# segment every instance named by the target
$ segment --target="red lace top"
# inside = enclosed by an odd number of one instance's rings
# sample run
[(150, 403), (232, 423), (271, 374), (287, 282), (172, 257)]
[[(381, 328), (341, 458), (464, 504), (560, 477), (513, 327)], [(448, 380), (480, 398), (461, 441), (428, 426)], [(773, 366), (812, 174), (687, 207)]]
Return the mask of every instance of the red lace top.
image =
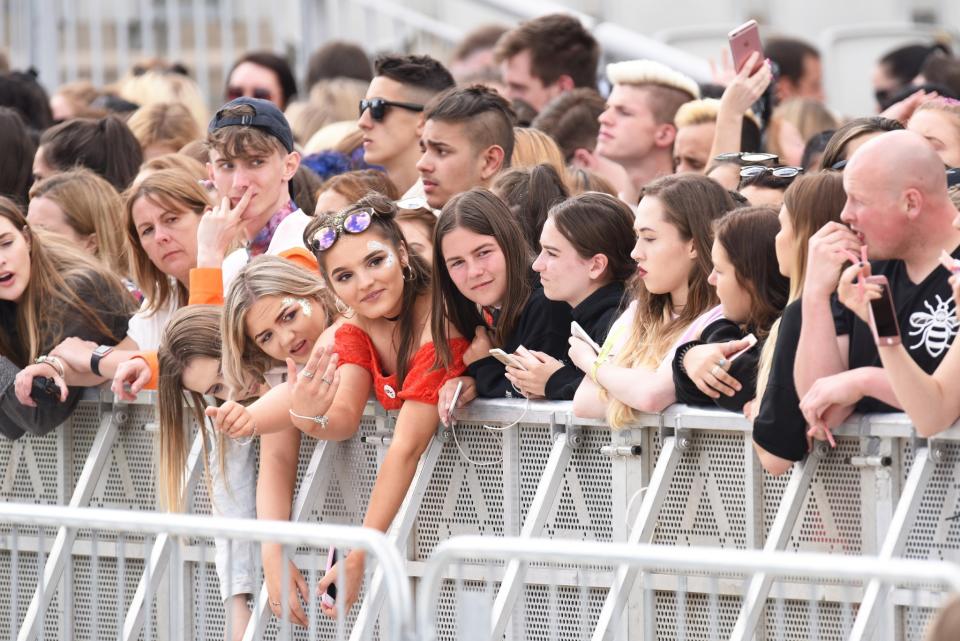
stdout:
[(467, 369), (462, 360), (463, 354), (469, 346), (469, 342), (462, 338), (453, 339), (450, 343), (455, 363), (448, 369), (434, 369), (435, 350), (432, 342), (422, 346), (414, 353), (402, 388), (398, 389), (396, 374), (387, 375), (383, 373), (379, 357), (368, 335), (355, 325), (345, 324), (337, 330), (335, 337), (335, 348), (339, 358), (338, 366), (347, 363), (361, 366), (372, 374), (374, 390), (377, 400), (388, 410), (398, 410), (406, 399), (433, 404), (438, 403), (438, 391), (445, 381), (460, 375)]

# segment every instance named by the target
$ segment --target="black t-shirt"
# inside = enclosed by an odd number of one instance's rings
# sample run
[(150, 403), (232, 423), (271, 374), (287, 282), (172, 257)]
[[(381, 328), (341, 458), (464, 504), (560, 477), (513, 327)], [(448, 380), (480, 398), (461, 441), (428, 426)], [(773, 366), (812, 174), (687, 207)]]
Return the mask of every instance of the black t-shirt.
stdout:
[(794, 369), (802, 322), (802, 301), (798, 299), (785, 307), (780, 323), (772, 358), (771, 367), (757, 416), (753, 424), (753, 440), (764, 450), (783, 459), (799, 461), (807, 454), (806, 430), (806, 421), (799, 407), (799, 401), (794, 381)]
[[(512, 335), (506, 338), (505, 343), (500, 349), (511, 354), (521, 345), (530, 350), (540, 351), (561, 360), (567, 353), (571, 319), (571, 307), (565, 302), (552, 301), (546, 298), (541, 287), (536, 287), (530, 296)], [(505, 376), (505, 366), (490, 355), (472, 363), (468, 368), (468, 374), (476, 380), (477, 393), (480, 398), (500, 398), (517, 396), (510, 382)]]
[[(958, 330), (956, 307), (949, 282), (950, 273), (938, 265), (921, 283), (910, 282), (903, 260), (871, 262), (873, 274), (886, 276), (889, 281), (903, 345), (916, 363), (927, 373), (934, 372), (947, 352)], [(834, 297), (832, 301), (837, 335), (849, 335), (849, 369), (882, 366), (872, 333), (868, 325), (857, 317)], [(900, 411), (871, 397), (865, 397), (855, 406), (858, 413)], [(960, 247), (952, 253), (954, 258), (960, 258)]]

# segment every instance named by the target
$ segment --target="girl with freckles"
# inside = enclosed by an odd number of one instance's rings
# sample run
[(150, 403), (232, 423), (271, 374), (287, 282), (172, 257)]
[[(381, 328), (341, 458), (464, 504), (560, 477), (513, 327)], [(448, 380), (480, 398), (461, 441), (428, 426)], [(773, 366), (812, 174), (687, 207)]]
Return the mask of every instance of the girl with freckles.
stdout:
[[(308, 359), (298, 373), (293, 357), (303, 354), (305, 347), (295, 335), (287, 340), (285, 330), (253, 327), (255, 313), (248, 311), (246, 333), (258, 341), (277, 340), (289, 352), (287, 380), (243, 411), (230, 402), (212, 413), (219, 429), (236, 438), (261, 433), (261, 460), (271, 457), (270, 465), (288, 472), (277, 475), (262, 474), (258, 494), (258, 516), (265, 518), (289, 518), (298, 448), (290, 444), (304, 433), (320, 439), (345, 440), (355, 436), (371, 390), (385, 410), (399, 410), (392, 440), (376, 479), (363, 525), (386, 532), (408, 491), (420, 458), (437, 429), (437, 391), (445, 381), (463, 372), (462, 355), (469, 344), (454, 330), (445, 330), (443, 349), (453, 357), (447, 366), (435, 365), (437, 350), (430, 324), (430, 272), (426, 261), (410, 250), (396, 220), (397, 208), (389, 199), (372, 194), (344, 210), (315, 218), (304, 231), (304, 241), (314, 252), (327, 289), (349, 308), (335, 334), (332, 349), (322, 338), (310, 346)], [(271, 576), (282, 577), (282, 558), (265, 550), (264, 565), (272, 609), (289, 608), (292, 621), (307, 624), (297, 593), (308, 596), (300, 573), (291, 571), (290, 603), (279, 604), (280, 587), (271, 588)], [(344, 571), (344, 587), (337, 603), (348, 609), (356, 601), (363, 578), (365, 560), (362, 551), (353, 551), (325, 576), (318, 589), (322, 593)], [(286, 293), (274, 302), (278, 312), (266, 311), (262, 318), (283, 317)], [(292, 295), (288, 305), (303, 317), (306, 307)], [(336, 609), (320, 606), (326, 615), (334, 617)], [(267, 442), (288, 441), (274, 448)]]

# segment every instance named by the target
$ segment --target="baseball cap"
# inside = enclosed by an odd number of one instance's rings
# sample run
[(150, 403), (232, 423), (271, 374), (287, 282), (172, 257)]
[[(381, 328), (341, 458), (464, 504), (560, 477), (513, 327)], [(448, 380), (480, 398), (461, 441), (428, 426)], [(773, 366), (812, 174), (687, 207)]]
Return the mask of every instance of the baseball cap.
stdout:
[[(275, 104), (270, 101), (248, 97), (239, 97), (225, 104), (214, 116), (211, 120), (208, 127), (208, 133), (212, 133), (222, 128), (230, 126), (247, 126), (257, 128), (277, 138), (288, 152), (292, 152), (294, 148), (294, 138), (289, 124), (284, 115)], [(250, 106), (253, 110), (253, 114), (242, 116), (227, 116), (225, 112), (239, 106)]]

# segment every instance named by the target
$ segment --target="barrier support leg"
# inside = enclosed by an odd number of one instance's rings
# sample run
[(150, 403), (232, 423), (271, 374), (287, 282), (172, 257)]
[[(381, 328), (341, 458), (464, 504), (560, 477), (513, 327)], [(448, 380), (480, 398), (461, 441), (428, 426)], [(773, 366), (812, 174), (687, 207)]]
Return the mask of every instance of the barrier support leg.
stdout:
[[(802, 463), (794, 464), (789, 481), (781, 500), (773, 523), (763, 550), (767, 552), (785, 549), (801, 511), (808, 489), (826, 451), (825, 444), (819, 443)], [(753, 575), (748, 585), (737, 621), (730, 637), (730, 641), (746, 641), (754, 638), (756, 628), (762, 615), (767, 598), (773, 582), (773, 578), (764, 573), (758, 573)]]
[[(142, 575), (123, 624), (123, 641), (134, 641), (139, 638), (144, 622), (145, 614), (152, 604), (146, 603), (146, 594), (158, 594), (164, 571), (169, 562), (172, 547), (175, 543), (168, 534), (161, 534), (156, 537), (149, 556), (145, 561), (147, 565)], [(200, 475), (202, 451), (202, 433), (198, 431), (188, 456), (184, 477), (184, 501), (186, 502), (193, 492)], [(149, 576), (150, 585), (146, 584)], [(174, 626), (179, 623), (174, 621)]]
[[(443, 448), (443, 441), (435, 435), (422, 457), (403, 502), (388, 532), (388, 537), (399, 549), (403, 549), (412, 530), (423, 498)], [(386, 594), (382, 570), (378, 566), (374, 571), (367, 594), (364, 599), (350, 635), (350, 641), (357, 641), (373, 638), (373, 631)]]
[[(678, 431), (675, 435), (664, 437), (662, 448), (648, 486), (628, 538), (628, 543), (635, 544), (648, 542), (652, 537), (657, 515), (668, 492), (670, 483), (683, 452), (689, 444), (689, 436)], [(616, 637), (619, 621), (638, 573), (637, 568), (621, 566), (617, 569), (613, 583), (608, 593), (597, 624), (592, 637), (593, 641), (613, 641)]]
[[(545, 468), (540, 478), (537, 489), (520, 534), (524, 538), (531, 538), (541, 533), (551, 509), (554, 505), (573, 451), (574, 443), (570, 440), (578, 438), (571, 434), (570, 419), (567, 420), (567, 429), (563, 431), (556, 431), (556, 417), (552, 420), (555, 436), (554, 443)], [(491, 621), (491, 639), (498, 640), (503, 638), (515, 604), (522, 590), (526, 564), (518, 560), (511, 560), (508, 564), (493, 606)]]
[[(910, 528), (913, 525), (922, 495), (929, 481), (936, 463), (942, 458), (941, 446), (935, 442), (930, 445), (918, 448), (908, 476), (906, 480), (888, 531), (878, 555), (878, 562), (896, 557), (902, 554)], [(871, 580), (866, 589), (851, 632), (850, 641), (865, 641), (873, 638), (873, 631), (885, 588), (883, 583), (877, 580)]]
[[(302, 522), (306, 520), (320, 498), (327, 493), (331, 472), (334, 466), (334, 460), (339, 444), (331, 441), (319, 440), (315, 447), (296, 496), (291, 516), (292, 522)], [(270, 620), (272, 614), (269, 606), (267, 589), (264, 583), (254, 603), (252, 614), (243, 636), (243, 641), (251, 641), (262, 639)]]

